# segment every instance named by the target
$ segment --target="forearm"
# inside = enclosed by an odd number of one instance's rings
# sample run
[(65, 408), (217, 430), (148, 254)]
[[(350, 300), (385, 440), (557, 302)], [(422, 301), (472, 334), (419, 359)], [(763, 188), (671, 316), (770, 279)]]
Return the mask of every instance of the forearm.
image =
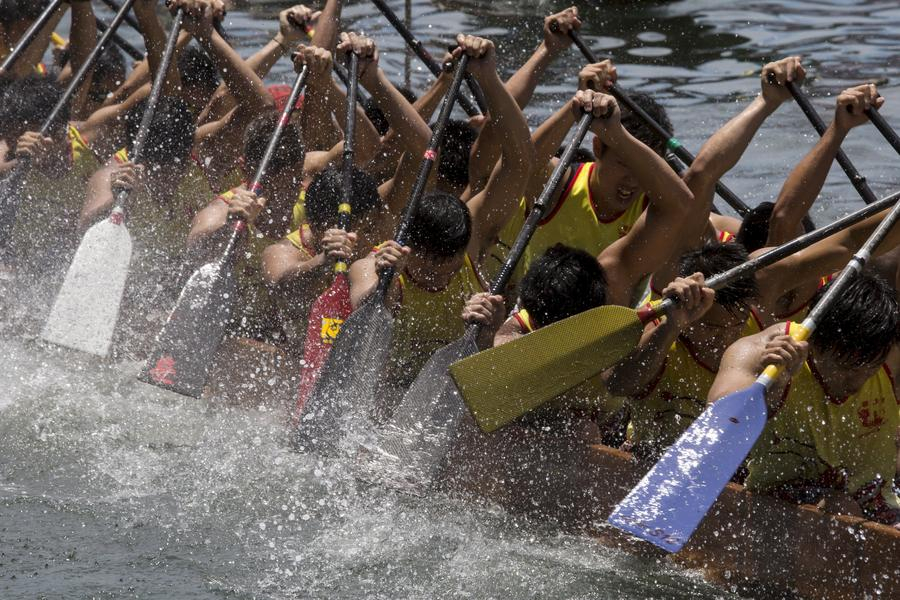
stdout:
[[(90, 2), (74, 2), (72, 6), (72, 17), (70, 47), (70, 57), (67, 68), (71, 69), (69, 77), (73, 76), (85, 63), (97, 40), (97, 33), (96, 20)], [(79, 120), (88, 116), (84, 111), (93, 76), (93, 69), (89, 68), (72, 104), (71, 113), (73, 120)]]
[(393, 132), (392, 139), (396, 139), (400, 149), (418, 155), (423, 153), (430, 138), (431, 130), (413, 106), (409, 104), (403, 96), (393, 85), (380, 68), (377, 75), (369, 90), (375, 103), (385, 116)]
[[(623, 128), (619, 128), (608, 136), (604, 141), (633, 172), (641, 188), (645, 190), (656, 208), (675, 217), (681, 217), (687, 212), (699, 213), (702, 207), (694, 206), (694, 197), (688, 187), (668, 165), (662, 157), (635, 138)], [(680, 219), (672, 222), (682, 223)]]
[(263, 108), (272, 103), (270, 98), (261, 79), (225, 40), (215, 29), (197, 41), (211, 57), (223, 79), (229, 91), (241, 105), (247, 108)]
[(340, 21), (342, 8), (342, 4), (341, 0), (327, 0), (320, 16), (317, 22), (315, 31), (312, 41), (312, 45), (334, 52), (340, 27)]
[(453, 79), (450, 75), (442, 73), (434, 82), (432, 85), (413, 105), (420, 116), (426, 123), (430, 123), (435, 110), (448, 90)]
[(329, 79), (310, 81), (307, 85), (304, 101), (304, 109), (301, 113), (302, 130), (307, 151), (323, 151), (331, 148), (340, 141), (333, 123), (331, 108), (333, 104), (332, 99), (328, 97), (337, 89)]
[(26, 77), (32, 75), (36, 66), (40, 63), (49, 45), (52, 33), (53, 32), (68, 9), (68, 5), (63, 4), (53, 15), (39, 32), (35, 38), (22, 54), (11, 70), (11, 74), (18, 78)]
[[(137, 2), (132, 6), (139, 23), (147, 52), (147, 59), (149, 71), (149, 77), (151, 81), (155, 79), (161, 65), (166, 43), (166, 34), (159, 22), (153, 5)], [(173, 60), (165, 77), (163, 88), (163, 95), (174, 95), (177, 90), (181, 88), (180, 75), (177, 66), (177, 61)]]
[(535, 164), (541, 169), (550, 162), (567, 136), (575, 121), (572, 111), (571, 103), (567, 103), (538, 127), (531, 136), (534, 147), (535, 157)]
[(707, 186), (712, 187), (726, 173), (736, 165), (761, 125), (778, 107), (767, 102), (759, 95), (748, 107), (718, 130), (701, 148), (693, 164), (685, 175), (686, 180), (701, 179)]
[(677, 338), (679, 331), (670, 321), (666, 320), (647, 335), (645, 335), (639, 346), (627, 357), (612, 368), (603, 373), (603, 378), (610, 393), (616, 396), (636, 396), (647, 393), (648, 389), (653, 382), (657, 378), (664, 367), (669, 349)]
[(542, 42), (524, 65), (506, 82), (506, 88), (515, 100), (519, 108), (523, 110), (529, 104), (538, 83), (547, 68), (552, 62), (555, 57), (550, 54), (544, 42)]
[(767, 246), (779, 245), (790, 240), (795, 236), (798, 227), (816, 199), (823, 186), (841, 144), (847, 132), (838, 131), (832, 123), (810, 152), (803, 158), (789, 175), (778, 196), (770, 221)]
[[(495, 70), (480, 76), (476, 76), (486, 99), (490, 116), (490, 120), (497, 138), (503, 142), (499, 144), (502, 157), (508, 166), (513, 163), (525, 161), (533, 164), (534, 158), (534, 148), (532, 144), (530, 131), (526, 120), (517, 102), (500, 79)], [(489, 168), (494, 168), (492, 163)]]
[[(355, 145), (354, 163), (358, 165), (364, 164), (374, 156), (382, 140), (377, 131), (366, 116), (364, 111), (358, 104), (353, 108), (356, 112), (355, 135), (354, 141)], [(347, 114), (347, 97), (345, 91), (339, 87), (333, 78), (328, 78), (327, 85), (331, 88), (326, 96), (328, 105), (326, 109), (333, 114), (342, 127), (346, 124)]]

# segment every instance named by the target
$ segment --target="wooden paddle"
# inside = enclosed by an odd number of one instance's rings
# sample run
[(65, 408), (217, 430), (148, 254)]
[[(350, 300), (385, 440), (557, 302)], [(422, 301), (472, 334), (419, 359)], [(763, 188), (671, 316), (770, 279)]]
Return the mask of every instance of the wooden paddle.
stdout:
[[(866, 183), (866, 178), (861, 175), (841, 148), (836, 155), (837, 161), (853, 186), (867, 205), (878, 199)], [(827, 127), (805, 94), (791, 81), (786, 81), (785, 85), (797, 104), (820, 136), (824, 135)], [(770, 82), (775, 78), (771, 76)]]
[[(477, 341), (482, 325), (469, 325), (462, 337), (433, 354), (402, 399), (391, 422), (380, 432), (378, 445), (383, 452), (397, 459), (397, 466), (405, 471), (407, 483), (415, 480), (419, 483), (429, 484), (456, 435), (459, 422), (466, 410), (448, 371), (451, 364), (478, 351)], [(576, 151), (580, 146), (590, 128), (593, 118), (591, 113), (585, 113), (578, 122), (575, 135), (569, 143), (539, 197), (535, 202), (497, 276), (489, 290), (492, 295), (503, 294), (519, 261), (545, 213), (552, 197), (567, 171)], [(609, 366), (623, 357), (615, 356)], [(598, 360), (604, 361), (608, 358), (602, 355)]]
[[(334, 282), (313, 304), (310, 311), (297, 402), (297, 412), (298, 416), (318, 380), (322, 368), (342, 325), (352, 312), (347, 261), (341, 259), (334, 264)], [(353, 140), (356, 127), (356, 108), (358, 89), (358, 55), (351, 52), (348, 57), (349, 63), (347, 109), (343, 154), (342, 175), (342, 189), (344, 200), (338, 209), (338, 228), (350, 232), (351, 222), (351, 202), (354, 148)]]
[[(69, 103), (83, 83), (96, 62), (108, 45), (111, 37), (122, 22), (125, 13), (135, 0), (126, 0), (125, 6), (117, 13), (110, 26), (78, 70), (72, 77), (67, 87), (49, 115), (45, 120), (38, 132), (42, 137), (48, 135), (53, 128), (59, 125), (60, 118)], [(23, 187), (31, 165), (30, 159), (24, 157), (18, 159), (16, 166), (3, 183), (3, 192), (0, 196), (0, 249), (4, 248), (8, 242), (23, 198)]]
[[(601, 372), (605, 368), (596, 361), (596, 356), (615, 351), (623, 357), (636, 347), (646, 323), (663, 314), (673, 304), (669, 298), (652, 308), (645, 307), (637, 311), (620, 306), (601, 306), (539, 329), (507, 344), (484, 351), (464, 359), (450, 367), (451, 374), (480, 427), (487, 432), (497, 429)], [(898, 192), (814, 231), (797, 238), (745, 263), (709, 279), (706, 284), (715, 289), (754, 272), (856, 223), (895, 203), (900, 196)]]
[[(132, 247), (131, 237), (125, 225), (125, 207), (131, 192), (119, 189), (115, 196), (115, 204), (108, 218), (90, 227), (83, 237), (57, 296), (41, 335), (47, 341), (101, 356), (107, 355), (112, 338), (131, 261)], [(183, 18), (183, 10), (179, 10), (174, 18), (160, 66), (155, 78), (144, 114), (135, 141), (131, 159), (139, 165), (143, 155), (143, 149), (171, 62), (175, 52), (176, 42)], [(132, 4), (126, 1), (124, 9)]]
[[(320, 379), (305, 405), (296, 430), (294, 442), (298, 449), (315, 451), (319, 453), (334, 453), (341, 439), (341, 426), (345, 420), (357, 418), (367, 412), (372, 403), (375, 387), (390, 352), (393, 323), (393, 317), (385, 304), (385, 299), (395, 274), (393, 269), (387, 269), (380, 274), (377, 288), (361, 307), (355, 310), (343, 325), (322, 370)], [(464, 53), (459, 60), (452, 83), (444, 100), (409, 199), (394, 238), (402, 246), (405, 242), (412, 217), (424, 193), (428, 178), (436, 158), (467, 67), (469, 56)]]
[[(417, 39), (384, 0), (371, 0), (400, 35), (411, 49), (436, 78), (442, 73), (441, 67), (424, 46), (421, 41)], [(466, 81), (476, 100), (477, 106), (466, 96), (460, 95), (457, 100), (460, 106), (470, 117), (488, 113), (483, 98), (483, 93), (474, 78), (468, 72), (465, 76)]]
[[(613, 84), (606, 90), (649, 127), (657, 137), (665, 142), (667, 148), (682, 161), (689, 166), (693, 164), (695, 157), (669, 132), (647, 113), (616, 85)], [(718, 195), (728, 203), (739, 215), (744, 216), (750, 211), (750, 207), (721, 182), (717, 182), (715, 188)], [(575, 44), (589, 62), (594, 63), (599, 62), (599, 58), (587, 45), (576, 31), (570, 30), (569, 35)]]
[(4, 75), (13, 67), (16, 62), (35, 39), (43, 28), (66, 0), (53, 0), (41, 14), (32, 24), (9, 54), (0, 65), (0, 78)]
[[(206, 383), (209, 367), (218, 348), (221, 344), (237, 298), (237, 289), (234, 266), (248, 227), (245, 221), (238, 219), (231, 222), (231, 233), (219, 257), (200, 266), (189, 278), (158, 336), (144, 368), (139, 376), (139, 380), (195, 398), (199, 398)], [(296, 78), (289, 97), (251, 183), (250, 190), (258, 195), (262, 192), (262, 182), (306, 82), (308, 70), (305, 66)]]
[[(767, 421), (766, 392), (784, 369), (770, 364), (750, 387), (724, 397), (710, 404), (625, 498), (615, 508), (608, 520), (613, 525), (670, 552), (676, 552), (682, 548), (760, 436)], [(800, 341), (808, 339), (821, 318), (863, 268), (871, 255), (900, 217), (900, 204), (888, 214), (811, 311), (792, 337)]]

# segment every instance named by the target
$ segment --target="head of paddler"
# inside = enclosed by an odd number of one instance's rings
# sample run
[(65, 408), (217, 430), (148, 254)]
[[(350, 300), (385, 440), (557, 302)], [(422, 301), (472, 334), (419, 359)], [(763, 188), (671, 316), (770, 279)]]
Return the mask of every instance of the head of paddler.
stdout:
[[(83, 114), (91, 114), (100, 108), (109, 95), (117, 90), (126, 79), (127, 71), (124, 55), (115, 45), (109, 44), (98, 57), (93, 66), (90, 87), (87, 94), (87, 106), (82, 110)], [(70, 47), (67, 45), (54, 52), (54, 65), (61, 70), (70, 59)]]
[(457, 196), (444, 192), (431, 192), (424, 195), (413, 213), (409, 224), (407, 246), (411, 249), (403, 271), (407, 279), (422, 289), (429, 291), (438, 291), (446, 288), (452, 278), (464, 266), (465, 254), (471, 235), (472, 225), (471, 216), (467, 207)]
[[(161, 97), (150, 124), (142, 149), (141, 165), (143, 165), (141, 181), (145, 189), (158, 201), (163, 201), (172, 197), (186, 174), (191, 160), (190, 153), (193, 145), (195, 129), (195, 119), (185, 101), (175, 97)], [(125, 114), (124, 123), (126, 149), (129, 159), (133, 159), (134, 149), (142, 119), (147, 107), (146, 98), (134, 106)]]
[[(681, 333), (682, 338), (687, 340), (695, 350), (702, 351), (709, 357), (720, 358), (725, 349), (740, 337), (750, 316), (751, 307), (759, 292), (755, 277), (752, 273), (735, 280), (716, 290), (712, 305), (702, 316), (686, 326)], [(707, 279), (713, 276), (727, 271), (749, 260), (748, 252), (739, 244), (714, 242), (684, 254), (679, 261), (679, 275), (685, 278), (699, 272)]]
[[(767, 246), (770, 221), (775, 208), (775, 204), (767, 201), (759, 204), (752, 209), (744, 216), (739, 230), (736, 235), (736, 241), (745, 247), (747, 251), (751, 253)], [(798, 237), (803, 234), (812, 231), (815, 227), (810, 219), (805, 219), (798, 226), (792, 237)]]
[(556, 243), (531, 264), (520, 285), (519, 296), (522, 307), (527, 311), (534, 328), (540, 328), (585, 311), (606, 304), (607, 280), (604, 272), (594, 256), (582, 250)]
[(434, 178), (434, 189), (460, 197), (469, 184), (469, 162), (472, 149), (478, 134), (476, 130), (467, 121), (451, 119), (447, 122), (443, 139), (439, 147)]
[[(292, 210), (297, 201), (302, 185), (302, 178), (305, 150), (299, 127), (293, 123), (287, 123), (277, 148), (268, 165), (261, 183), (267, 203), (255, 223), (267, 235), (271, 234), (280, 237), (290, 229)], [(249, 182), (254, 178), (276, 128), (279, 116), (274, 110), (256, 117), (244, 132), (242, 164), (245, 180)]]
[(220, 76), (211, 58), (205, 52), (195, 45), (191, 44), (183, 49), (178, 57), (178, 65), (182, 86), (182, 92), (181, 97), (186, 100), (193, 114), (198, 115), (207, 104), (219, 86)]
[[(809, 364), (828, 397), (840, 399), (858, 392), (869, 378), (875, 375), (900, 340), (900, 306), (896, 292), (890, 284), (880, 276), (868, 271), (863, 271), (838, 295), (816, 324), (816, 328), (809, 340)], [(810, 303), (814, 308), (834, 282), (830, 282), (818, 291)]]
[[(643, 191), (633, 172), (612, 149), (604, 144), (596, 135), (593, 140), (593, 150), (596, 157), (596, 165), (589, 183), (592, 196), (602, 217), (612, 217), (625, 211), (635, 202)], [(661, 141), (647, 125), (625, 107), (621, 106), (621, 122), (624, 129), (639, 141), (655, 151), (659, 156), (664, 156), (666, 149), (665, 142)], [(641, 92), (627, 91), (628, 96), (658, 123), (671, 132), (672, 125), (664, 108), (649, 95)]]
[(305, 213), (313, 238), (313, 242), (320, 252), (323, 238), (330, 232), (329, 238), (334, 238), (339, 230), (339, 209), (344, 202), (350, 205), (350, 230), (357, 235), (354, 260), (369, 254), (373, 245), (376, 228), (376, 221), (382, 205), (376, 182), (369, 174), (353, 166), (351, 176), (351, 188), (348, 195), (343, 191), (343, 176), (340, 169), (331, 167), (317, 174), (305, 193)]
[[(8, 82), (0, 96), (0, 137), (5, 145), (5, 159), (11, 160), (18, 141), (27, 132), (37, 132), (62, 96), (63, 92), (60, 85), (51, 79), (35, 76), (29, 76), (24, 78), (14, 79)], [(53, 125), (49, 133), (49, 137), (61, 143), (65, 141), (70, 108), (65, 106), (59, 118)]]

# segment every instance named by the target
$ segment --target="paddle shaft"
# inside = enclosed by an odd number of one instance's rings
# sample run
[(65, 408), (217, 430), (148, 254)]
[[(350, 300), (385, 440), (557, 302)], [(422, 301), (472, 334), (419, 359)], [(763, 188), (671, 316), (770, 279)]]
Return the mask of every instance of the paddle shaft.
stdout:
[[(349, 84), (347, 92), (346, 121), (344, 139), (342, 174), (342, 188), (344, 199), (338, 209), (338, 228), (349, 232), (351, 225), (351, 215), (352, 207), (351, 203), (352, 185), (356, 122), (356, 113), (357, 97), (359, 88), (358, 67), (359, 58), (357, 54), (351, 52), (348, 57)], [(336, 274), (346, 273), (348, 268), (346, 260), (338, 260), (334, 268)]]
[[(401, 36), (407, 44), (431, 72), (436, 77), (442, 73), (442, 68), (417, 38), (411, 32), (384, 0), (371, 0)], [(488, 112), (485, 106), (477, 106), (467, 97), (460, 95), (458, 101), (461, 107), (470, 116), (475, 116)], [(480, 99), (483, 95), (476, 81), (467, 73), (466, 80), (476, 99)]]
[[(117, 33), (113, 33), (112, 38), (113, 42), (124, 52), (135, 61), (140, 61), (144, 59), (144, 53), (131, 44)], [(110, 28), (110, 24), (108, 24), (100, 18), (96, 18), (96, 24), (98, 29), (101, 33), (105, 33)]]
[[(712, 277), (705, 283), (708, 287), (719, 289), (731, 282), (772, 264), (790, 255), (855, 224), (897, 203), (900, 198), (900, 191), (874, 202), (857, 211), (813, 231), (794, 239), (725, 272)], [(660, 315), (674, 305), (674, 301), (668, 297), (649, 312), (654, 316)], [(650, 314), (642, 309), (641, 314), (642, 321), (646, 319)]]
[[(412, 217), (420, 200), (424, 193), (428, 178), (437, 156), (438, 149), (444, 137), (445, 130), (456, 100), (460, 95), (460, 87), (466, 71), (469, 59), (468, 54), (463, 54), (458, 62), (451, 85), (444, 99), (441, 109), (426, 150), (411, 194), (404, 211), (394, 239), (402, 246), (405, 242)], [(384, 298), (395, 274), (395, 269), (389, 268), (381, 272), (375, 298)]]
[[(843, 150), (839, 149), (836, 155), (836, 160), (864, 202), (868, 204), (875, 202), (877, 198), (867, 184), (865, 178), (858, 171)], [(817, 133), (821, 136), (825, 133), (827, 127), (807, 97), (793, 82), (788, 81), (784, 84)]]
[[(682, 161), (689, 166), (694, 162), (695, 158), (677, 139), (638, 105), (624, 92), (616, 84), (611, 84), (608, 89), (609, 93), (613, 96), (650, 128), (656, 136), (665, 142), (667, 148)], [(750, 211), (750, 207), (721, 182), (717, 182), (715, 187), (717, 194), (731, 206), (739, 215), (744, 216)], [(599, 59), (575, 30), (570, 30), (569, 35), (586, 59), (592, 63), (599, 62)]]
[[(347, 70), (342, 66), (337, 63), (333, 63), (333, 70), (345, 87), (349, 89), (350, 85), (350, 81)], [(363, 103), (367, 102), (367, 96), (363, 89), (359, 88), (357, 92), (357, 97), (358, 101)]]
[(871, 122), (898, 154), (900, 154), (900, 137), (879, 113), (875, 108), (869, 108), (864, 111)]
[[(136, 32), (141, 33), (141, 30), (138, 22), (135, 17), (130, 14), (130, 13), (126, 13), (125, 20), (126, 23), (133, 28)], [(119, 12), (122, 6), (115, 0), (100, 0), (104, 4), (114, 12)]]
[(0, 65), (0, 77), (13, 67), (15, 63), (36, 38), (42, 29), (49, 21), (65, 0), (53, 0), (44, 11), (32, 24), (6, 58)]

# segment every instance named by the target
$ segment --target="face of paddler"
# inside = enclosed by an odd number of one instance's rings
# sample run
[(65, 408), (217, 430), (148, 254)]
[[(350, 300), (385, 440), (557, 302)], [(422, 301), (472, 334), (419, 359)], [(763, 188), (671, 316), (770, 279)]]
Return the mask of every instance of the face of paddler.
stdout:
[(875, 375), (882, 366), (882, 361), (860, 366), (844, 364), (833, 356), (831, 352), (821, 350), (811, 345), (809, 354), (811, 360), (827, 394), (834, 398), (843, 398), (856, 393), (862, 388), (866, 381)]
[(611, 212), (623, 212), (637, 199), (641, 191), (638, 182), (630, 168), (608, 147), (602, 144), (596, 136), (593, 143), (596, 158), (596, 166), (591, 184), (593, 194), (598, 197), (602, 209), (607, 209)]
[(439, 291), (446, 288), (453, 276), (463, 267), (466, 253), (462, 251), (451, 257), (436, 257), (424, 254), (413, 248), (409, 256), (406, 268), (406, 272), (416, 285), (427, 291)]

